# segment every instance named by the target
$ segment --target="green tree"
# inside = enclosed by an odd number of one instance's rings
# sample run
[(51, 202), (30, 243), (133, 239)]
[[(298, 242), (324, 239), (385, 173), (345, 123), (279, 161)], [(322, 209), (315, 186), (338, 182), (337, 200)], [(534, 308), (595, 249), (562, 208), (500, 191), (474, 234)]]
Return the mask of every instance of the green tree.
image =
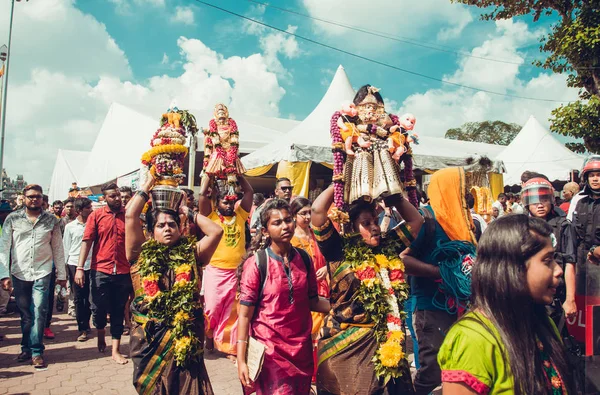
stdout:
[(521, 130), (521, 126), (513, 123), (506, 123), (498, 120), (496, 121), (468, 122), (457, 128), (453, 128), (448, 130), (445, 135), (445, 138), (466, 141), (478, 142), (501, 145), (508, 145)]
[(577, 152), (585, 152), (600, 153), (600, 130), (599, 126), (600, 108), (600, 2), (595, 0), (450, 0), (487, 9), (481, 16), (483, 20), (497, 20), (532, 14), (535, 23), (543, 16), (559, 15), (559, 21), (553, 25), (550, 33), (541, 40), (540, 50), (549, 54), (543, 62), (538, 61), (533, 64), (558, 73), (567, 73), (567, 86), (579, 88), (579, 100), (566, 105), (562, 105), (552, 111), (551, 131), (567, 136), (581, 139), (584, 143), (569, 143), (568, 147)]

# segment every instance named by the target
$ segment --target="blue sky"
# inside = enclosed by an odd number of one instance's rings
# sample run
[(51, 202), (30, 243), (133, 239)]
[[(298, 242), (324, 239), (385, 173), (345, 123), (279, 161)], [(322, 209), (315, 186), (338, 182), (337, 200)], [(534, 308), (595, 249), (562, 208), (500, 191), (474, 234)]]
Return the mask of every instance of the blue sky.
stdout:
[[(5, 166), (11, 175), (22, 172), (28, 181), (48, 185), (57, 149), (90, 150), (111, 101), (117, 101), (153, 117), (175, 98), (182, 108), (211, 108), (218, 100), (230, 104), (233, 117), (236, 111), (258, 115), (303, 119), (320, 100), (338, 65), (342, 63), (354, 87), (369, 83), (380, 88), (391, 112), (413, 112), (417, 117), (416, 132), (442, 137), (446, 130), (468, 121), (499, 120), (523, 124), (532, 113), (547, 127), (551, 109), (559, 104), (497, 96), (436, 82), (357, 59), (260, 26), (190, 0), (31, 0), (16, 5), (7, 130), (20, 132), (7, 133)], [(529, 17), (499, 23), (479, 21), (480, 10), (442, 0), (415, 2), (404, 0), (272, 0), (270, 4), (314, 17), (342, 23), (443, 49), (433, 50), (341, 28), (243, 0), (206, 0), (231, 11), (356, 54), (439, 79), (507, 94), (566, 101), (576, 98), (576, 91), (566, 87), (565, 77), (530, 66), (533, 59), (542, 57), (538, 49), (540, 36), (549, 28), (552, 19), (533, 24)], [(3, 1), (0, 7), (0, 38), (8, 37), (8, 1)], [(512, 63), (493, 62), (476, 57), (506, 60)]]

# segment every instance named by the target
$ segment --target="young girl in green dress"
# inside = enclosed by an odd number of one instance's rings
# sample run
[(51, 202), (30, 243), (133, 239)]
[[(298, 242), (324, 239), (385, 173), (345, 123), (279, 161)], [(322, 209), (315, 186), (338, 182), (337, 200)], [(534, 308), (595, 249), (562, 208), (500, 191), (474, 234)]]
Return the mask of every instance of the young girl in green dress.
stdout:
[(443, 395), (482, 394), (573, 394), (573, 384), (564, 348), (556, 328), (546, 312), (545, 305), (551, 304), (562, 274), (562, 269), (554, 260), (554, 240), (551, 227), (545, 221), (519, 214), (502, 217), (491, 223), (479, 242), (476, 263), (473, 267), (472, 278), (472, 309), (450, 329), (438, 354), (438, 360), (442, 371)]

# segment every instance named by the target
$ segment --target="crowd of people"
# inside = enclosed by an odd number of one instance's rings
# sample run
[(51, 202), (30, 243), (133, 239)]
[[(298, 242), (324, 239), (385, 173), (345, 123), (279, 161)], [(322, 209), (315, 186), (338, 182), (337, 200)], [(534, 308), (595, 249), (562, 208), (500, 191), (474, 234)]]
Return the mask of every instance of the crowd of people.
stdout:
[[(30, 361), (36, 369), (44, 369), (44, 338), (53, 338), (50, 323), (54, 306), (68, 309), (77, 322), (78, 341), (89, 341), (91, 327), (95, 327), (98, 352), (106, 352), (105, 327), (110, 324), (112, 360), (119, 364), (134, 363), (133, 383), (138, 393), (213, 393), (203, 358), (205, 352), (221, 351), (236, 364), (244, 393), (273, 394), (309, 394), (314, 387), (319, 394), (429, 394), (441, 385), (444, 394), (576, 394), (586, 385), (563, 342), (569, 334), (564, 321), (577, 315), (576, 294), (597, 291), (600, 285), (589, 281), (600, 269), (600, 157), (593, 156), (584, 162), (580, 184), (567, 183), (562, 192), (564, 202), (557, 202), (553, 185), (542, 173), (524, 172), (520, 194), (499, 194), (490, 222), (475, 213), (462, 167), (446, 168), (433, 173), (427, 190), (428, 202), (417, 207), (397, 193), (375, 202), (358, 201), (348, 208), (348, 228), (344, 232), (330, 219), (335, 188), (326, 188), (313, 199), (294, 197), (290, 179), (277, 178), (272, 199), (256, 193), (244, 176), (238, 176), (240, 192), (236, 199), (211, 182), (197, 196), (189, 189), (177, 211), (147, 207), (155, 180), (151, 175), (136, 192), (110, 183), (102, 188), (105, 205), (93, 211), (89, 198), (73, 198), (48, 204), (39, 185), (27, 185), (22, 206), (15, 209), (0, 204), (0, 309), (4, 309), (12, 291), (21, 319), (22, 342), (18, 361)], [(470, 248), (477, 249), (473, 264), (466, 261), (471, 278), (468, 301), (451, 300), (439, 290), (448, 277), (440, 259), (439, 248)], [(389, 299), (404, 311), (385, 315), (373, 300), (369, 283), (392, 281)], [(261, 372), (253, 380), (247, 358), (249, 342), (257, 341), (265, 346)], [(404, 355), (409, 335), (414, 353), (415, 378)], [(129, 356), (121, 354), (121, 337), (130, 335)]]

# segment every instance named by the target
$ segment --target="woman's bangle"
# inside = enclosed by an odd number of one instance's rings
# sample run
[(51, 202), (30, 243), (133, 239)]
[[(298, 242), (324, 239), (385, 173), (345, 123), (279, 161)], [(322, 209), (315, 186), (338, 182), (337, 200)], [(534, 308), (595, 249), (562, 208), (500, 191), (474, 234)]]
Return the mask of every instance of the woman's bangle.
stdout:
[(84, 270), (84, 268), (82, 267), (77, 267), (76, 270)]
[(243, 343), (248, 344), (248, 341), (246, 340), (237, 340), (238, 345), (239, 343)]
[(149, 195), (145, 192), (142, 190), (138, 190), (136, 193), (136, 195), (141, 196), (144, 200), (146, 203), (149, 199)]

